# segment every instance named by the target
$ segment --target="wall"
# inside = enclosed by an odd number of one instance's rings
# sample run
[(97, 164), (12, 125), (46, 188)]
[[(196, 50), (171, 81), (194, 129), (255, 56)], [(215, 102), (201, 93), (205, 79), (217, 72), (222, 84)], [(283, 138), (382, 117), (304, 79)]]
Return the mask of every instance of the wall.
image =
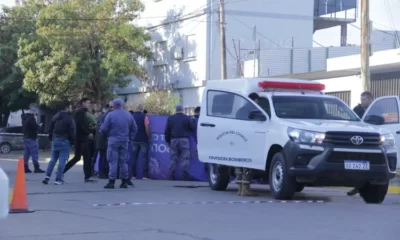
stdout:
[[(227, 1), (226, 6), (226, 34), (227, 56), (227, 66), (228, 78), (238, 77), (238, 70), (237, 55), (239, 55), (240, 59), (245, 60), (245, 55), (252, 57), (248, 54), (249, 50), (238, 51), (240, 39), (240, 49), (254, 49), (253, 34), (253, 27), (256, 26), (256, 36), (260, 43), (262, 49), (279, 49), (295, 47), (296, 48), (308, 48), (312, 47), (313, 30), (313, 22), (314, 0), (282, 0), (278, 1), (252, 0), (251, 2), (245, 1)], [(218, 15), (215, 13), (210, 16), (208, 20), (210, 25), (210, 51), (209, 60), (210, 80), (221, 79), (220, 66), (220, 53), (219, 40)], [(235, 40), (236, 48), (234, 47), (233, 40)], [(210, 0), (213, 4), (216, 0)]]
[(323, 84), (325, 84), (326, 88), (325, 92), (329, 93), (330, 92), (352, 91), (351, 92), (351, 102), (350, 107), (353, 108), (360, 102), (360, 96), (362, 92), (362, 85), (361, 78), (357, 75), (353, 75), (355, 76), (351, 76), (336, 78), (326, 79), (316, 80), (319, 82)]

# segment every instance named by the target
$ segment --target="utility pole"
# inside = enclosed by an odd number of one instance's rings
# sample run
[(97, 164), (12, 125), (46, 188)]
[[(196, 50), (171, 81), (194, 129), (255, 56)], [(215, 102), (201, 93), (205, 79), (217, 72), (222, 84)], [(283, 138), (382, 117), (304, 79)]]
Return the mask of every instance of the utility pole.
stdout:
[(362, 80), (363, 91), (369, 91), (370, 89), (370, 70), (369, 66), (370, 50), (371, 52), (370, 45), (370, 30), (369, 7), (369, 0), (361, 0), (361, 82)]
[(220, 36), (220, 40), (221, 68), (221, 78), (226, 80), (227, 76), (226, 55), (226, 46), (225, 27), (225, 13), (224, 4), (225, 6), (224, 0), (220, 0), (219, 9), (219, 26)]

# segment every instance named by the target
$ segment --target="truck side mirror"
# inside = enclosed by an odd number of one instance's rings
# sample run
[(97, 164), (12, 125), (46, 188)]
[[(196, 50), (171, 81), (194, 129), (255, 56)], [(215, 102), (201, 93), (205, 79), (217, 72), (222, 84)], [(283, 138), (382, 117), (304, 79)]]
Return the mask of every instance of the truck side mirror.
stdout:
[(376, 115), (369, 115), (365, 117), (364, 122), (375, 125), (383, 125), (385, 123), (385, 119), (383, 117)]
[(249, 114), (248, 118), (252, 120), (259, 121), (265, 121), (267, 120), (265, 115), (260, 111), (256, 110), (257, 111), (251, 111)]

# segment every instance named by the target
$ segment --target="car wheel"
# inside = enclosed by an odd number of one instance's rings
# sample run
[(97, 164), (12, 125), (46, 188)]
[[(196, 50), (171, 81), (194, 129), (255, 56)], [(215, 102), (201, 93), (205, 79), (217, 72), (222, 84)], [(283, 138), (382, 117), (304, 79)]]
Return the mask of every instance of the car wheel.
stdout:
[(224, 166), (216, 164), (210, 164), (208, 165), (209, 185), (212, 190), (219, 191), (227, 190), (226, 189), (227, 187), (230, 182), (230, 174), (229, 167)]
[(273, 157), (271, 163), (269, 178), (269, 182), (271, 191), (274, 198), (280, 200), (291, 200), (293, 197), (296, 190), (296, 182), (292, 177), (287, 174), (286, 162), (283, 153), (276, 153)]
[(305, 187), (304, 184), (298, 183), (296, 183), (295, 190), (297, 192), (302, 192), (303, 191)]
[(7, 154), (11, 152), (12, 148), (11, 144), (7, 143), (1, 143), (0, 146), (0, 153)]
[(366, 203), (371, 204), (379, 204), (383, 202), (387, 194), (389, 186), (389, 184), (379, 185), (367, 183), (362, 187), (358, 190), (360, 195)]

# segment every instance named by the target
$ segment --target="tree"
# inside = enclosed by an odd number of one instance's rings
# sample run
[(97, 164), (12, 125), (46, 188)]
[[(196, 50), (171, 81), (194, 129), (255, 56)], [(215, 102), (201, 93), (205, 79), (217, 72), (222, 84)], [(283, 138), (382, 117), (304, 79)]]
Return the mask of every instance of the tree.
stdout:
[(182, 99), (174, 92), (169, 91), (165, 90), (161, 90), (159, 91), (155, 91), (148, 94), (150, 95), (145, 96), (143, 102), (144, 107), (148, 112), (152, 114), (165, 115), (171, 115), (175, 113), (175, 109), (177, 104), (181, 104), (182, 103)]
[(31, 34), (35, 32), (35, 22), (25, 20), (34, 17), (39, 12), (43, 5), (32, 3), (24, 7), (19, 7), (19, 6), (11, 8), (4, 7), (0, 13), (0, 115), (3, 115), (1, 126), (4, 126), (7, 122), (10, 111), (16, 111), (21, 109), (25, 109), (32, 103), (36, 101), (36, 95), (34, 92), (30, 92), (22, 88), (24, 76), (20, 68), (15, 66), (18, 60), (18, 41), (22, 34)]
[(134, 26), (131, 22), (137, 17), (138, 12), (143, 11), (143, 5), (138, 1), (105, 0), (101, 1), (89, 0), (56, 0), (44, 7), (37, 16), (35, 34), (26, 34), (19, 40), (18, 65), (24, 72), (24, 89), (38, 93), (41, 103), (48, 104), (55, 101), (64, 100), (76, 100), (83, 96), (89, 97), (99, 103), (103, 103), (112, 94), (112, 90), (116, 87), (124, 87), (130, 82), (123, 77), (132, 74), (141, 77), (146, 73), (139, 63), (140, 59), (147, 59), (151, 57), (150, 49), (145, 45), (150, 38), (143, 28)]

